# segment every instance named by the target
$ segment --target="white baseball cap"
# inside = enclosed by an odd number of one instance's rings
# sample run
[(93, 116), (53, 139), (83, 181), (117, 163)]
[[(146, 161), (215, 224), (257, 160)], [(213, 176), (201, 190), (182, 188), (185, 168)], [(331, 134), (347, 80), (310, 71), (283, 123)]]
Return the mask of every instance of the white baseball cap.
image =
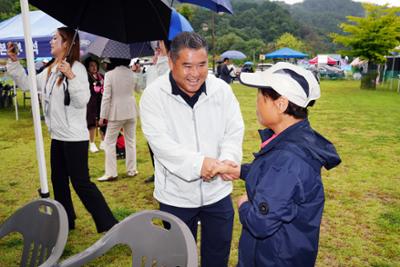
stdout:
[(135, 64), (140, 62), (140, 59), (138, 58), (132, 58), (129, 65), (130, 67), (134, 65)]
[(261, 88), (271, 88), (282, 96), (286, 97), (291, 102), (303, 108), (307, 107), (310, 101), (320, 98), (320, 87), (318, 82), (312, 72), (301, 67), (285, 62), (279, 62), (263, 72), (249, 73), (241, 72), (239, 79), (242, 84), (252, 87)]

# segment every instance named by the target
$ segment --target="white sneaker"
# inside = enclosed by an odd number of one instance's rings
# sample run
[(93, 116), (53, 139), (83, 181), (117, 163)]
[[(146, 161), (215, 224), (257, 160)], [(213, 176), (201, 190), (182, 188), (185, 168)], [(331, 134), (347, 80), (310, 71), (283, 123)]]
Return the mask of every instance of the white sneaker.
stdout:
[(105, 150), (105, 142), (103, 141), (101, 141), (99, 148), (101, 150)]
[(93, 153), (95, 153), (99, 151), (95, 143), (93, 142), (94, 143), (90, 143), (89, 147), (89, 151)]
[(103, 182), (106, 181), (113, 181), (117, 179), (119, 177), (117, 176), (113, 177), (113, 176), (102, 175), (104, 176), (97, 178), (97, 181)]
[(140, 173), (136, 170), (134, 171), (128, 171), (127, 174), (128, 177), (133, 177), (139, 174)]

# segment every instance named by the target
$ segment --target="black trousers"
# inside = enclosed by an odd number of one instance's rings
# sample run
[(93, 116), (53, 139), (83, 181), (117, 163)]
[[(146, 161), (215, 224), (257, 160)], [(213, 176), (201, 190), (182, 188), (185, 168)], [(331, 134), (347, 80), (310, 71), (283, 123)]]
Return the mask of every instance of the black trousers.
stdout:
[(160, 210), (163, 211), (168, 212), (176, 216), (186, 223), (190, 229), (195, 239), (197, 236), (198, 220), (201, 222), (201, 267), (224, 267), (228, 266), (229, 257), (231, 245), (233, 225), (234, 213), (231, 197), (230, 195), (213, 204), (196, 208), (180, 208), (160, 203)]
[(70, 229), (74, 229), (76, 215), (73, 206), (69, 184), (70, 180), (75, 191), (85, 207), (89, 212), (93, 218), (98, 232), (103, 232), (109, 230), (112, 226), (118, 222), (114, 217), (102, 194), (94, 183), (89, 180), (88, 157), (88, 141), (70, 142), (56, 140), (52, 139), (51, 146), (51, 177), (55, 199), (63, 205), (67, 213), (69, 222)]

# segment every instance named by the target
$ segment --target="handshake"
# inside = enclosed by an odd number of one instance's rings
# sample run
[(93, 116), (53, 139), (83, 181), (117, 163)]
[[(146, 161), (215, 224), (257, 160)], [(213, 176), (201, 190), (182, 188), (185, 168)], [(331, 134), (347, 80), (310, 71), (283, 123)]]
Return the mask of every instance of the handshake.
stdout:
[(232, 161), (228, 160), (219, 161), (219, 160), (207, 157), (205, 157), (203, 161), (203, 164), (201, 170), (201, 176), (204, 181), (211, 181), (216, 175), (220, 175), (221, 178), (225, 181), (231, 181), (239, 178), (240, 174), (240, 165)]

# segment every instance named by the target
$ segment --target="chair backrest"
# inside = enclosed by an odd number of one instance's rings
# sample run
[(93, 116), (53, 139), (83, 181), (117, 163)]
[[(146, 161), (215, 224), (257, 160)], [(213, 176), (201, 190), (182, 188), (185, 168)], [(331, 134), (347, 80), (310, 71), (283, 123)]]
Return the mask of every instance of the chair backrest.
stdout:
[(68, 236), (68, 221), (66, 212), (62, 205), (55, 200), (45, 199), (39, 199), (31, 202), (18, 210), (7, 219), (0, 227), (0, 239), (11, 232), (18, 232), (22, 234), (24, 243), (20, 266), (22, 267), (29, 266), (34, 266), (47, 267), (54, 266), (58, 261), (63, 252)]
[[(197, 247), (194, 238), (186, 224), (175, 216), (165, 212), (159, 211), (141, 211), (128, 217), (116, 225), (106, 233), (103, 237), (90, 247), (84, 251), (60, 263), (59, 267), (71, 267), (80, 266), (102, 255), (113, 247), (118, 244), (124, 244), (130, 246), (132, 253), (132, 266), (141, 266), (150, 267), (154, 266), (193, 267), (198, 267)], [(154, 219), (158, 219), (169, 225), (168, 229), (153, 223)]]

